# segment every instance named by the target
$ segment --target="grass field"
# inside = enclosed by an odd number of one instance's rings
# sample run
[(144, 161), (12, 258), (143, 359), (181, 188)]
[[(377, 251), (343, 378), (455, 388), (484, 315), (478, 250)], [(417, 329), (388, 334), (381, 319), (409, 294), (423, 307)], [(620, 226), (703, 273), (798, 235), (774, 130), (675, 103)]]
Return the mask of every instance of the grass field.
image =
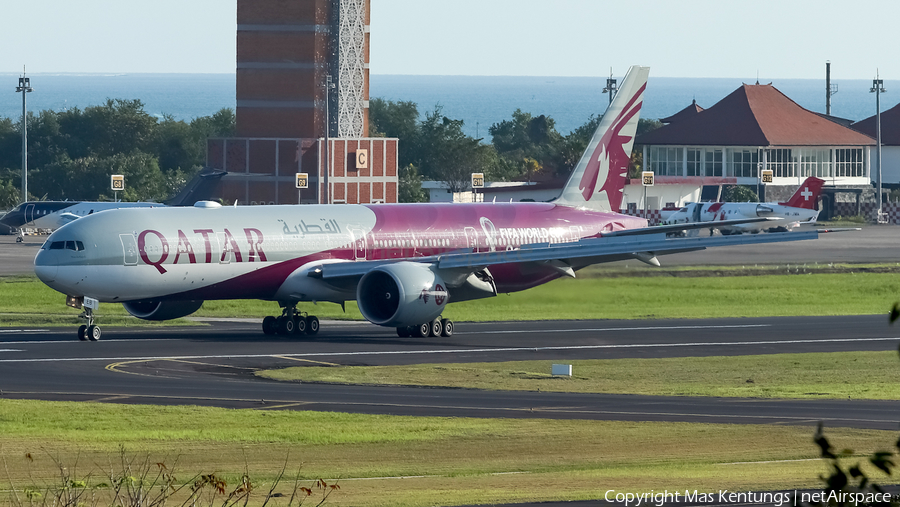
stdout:
[[(584, 278), (558, 280), (523, 292), (449, 305), (444, 313), (445, 317), (461, 321), (579, 319), (704, 318), (728, 316), (739, 317), (819, 315), (886, 314), (900, 295), (900, 273), (849, 272), (841, 273), (817, 273), (813, 267), (796, 267), (794, 272), (807, 274), (774, 274), (758, 276), (722, 276), (723, 272), (753, 272), (752, 268), (719, 270), (708, 276), (695, 277), (669, 276), (623, 276), (618, 272), (587, 271)], [(0, 315), (0, 325), (75, 325), (80, 311), (64, 307), (64, 296), (52, 290), (33, 277), (5, 277), (0, 280), (0, 297), (4, 302)], [(207, 301), (194, 317), (261, 317), (279, 313), (278, 305), (272, 301)], [(354, 302), (348, 302), (345, 314), (337, 304), (301, 304), (299, 308), (325, 319), (362, 319)], [(100, 323), (105, 326), (147, 324), (129, 317), (119, 304), (101, 304)], [(188, 321), (180, 320), (168, 324), (182, 324)]]
[[(0, 454), (10, 476), (0, 475), (0, 487), (51, 484), (59, 473), (56, 462), (65, 464), (77, 478), (90, 474), (99, 482), (99, 473), (117, 459), (120, 449), (174, 466), (186, 480), (194, 473), (214, 473), (234, 481), (246, 468), (260, 487), (266, 487), (287, 459), (289, 470), (300, 470), (302, 477), (338, 480), (342, 490), (328, 500), (329, 505), (401, 506), (563, 500), (600, 498), (608, 488), (621, 491), (668, 490), (769, 489), (817, 486), (817, 475), (827, 470), (816, 454), (810, 427), (716, 425), (677, 423), (630, 423), (528, 419), (485, 419), (383, 416), (268, 410), (253, 410), (0, 400)], [(865, 453), (891, 446), (895, 438), (893, 432), (837, 429), (826, 432), (835, 445)]]
[[(371, 384), (421, 385), (463, 388), (655, 395), (778, 398), (815, 398), (900, 400), (900, 362), (896, 351), (884, 352), (850, 352), (638, 359), (529, 361), (461, 364), (428, 364), (393, 366), (349, 366), (331, 367), (309, 366), (255, 372), (258, 376), (279, 380)], [(573, 364), (573, 377), (554, 377), (549, 374), (553, 362)]]

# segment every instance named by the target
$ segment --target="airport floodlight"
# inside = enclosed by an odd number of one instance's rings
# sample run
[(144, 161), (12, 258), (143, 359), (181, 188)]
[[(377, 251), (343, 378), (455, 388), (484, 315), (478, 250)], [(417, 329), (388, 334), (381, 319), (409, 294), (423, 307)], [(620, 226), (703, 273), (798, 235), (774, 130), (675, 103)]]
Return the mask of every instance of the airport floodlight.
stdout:
[(606, 81), (606, 87), (602, 91), (602, 93), (608, 93), (609, 98), (610, 105), (618, 89), (617, 86), (617, 80), (613, 78), (612, 69), (611, 67), (610, 72), (610, 77)]
[(870, 93), (876, 93), (876, 133), (877, 155), (878, 164), (877, 169), (878, 176), (877, 181), (877, 211), (876, 222), (881, 223), (886, 222), (886, 218), (883, 214), (882, 203), (882, 150), (881, 129), (880, 106), (880, 94), (887, 92), (883, 85), (883, 81), (876, 71), (876, 77), (873, 81), (873, 84)]
[(19, 78), (19, 84), (15, 91), (22, 94), (22, 183), (21, 187), (22, 197), (22, 202), (28, 201), (27, 178), (27, 136), (26, 93), (34, 91), (30, 84), (30, 78), (24, 76), (24, 67), (23, 69), (23, 76)]

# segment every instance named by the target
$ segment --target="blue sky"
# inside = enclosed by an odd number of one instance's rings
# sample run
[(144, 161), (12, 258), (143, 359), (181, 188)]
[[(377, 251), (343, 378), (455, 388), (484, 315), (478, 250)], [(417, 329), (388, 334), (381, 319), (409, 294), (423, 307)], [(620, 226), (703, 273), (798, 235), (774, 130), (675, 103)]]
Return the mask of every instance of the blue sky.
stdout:
[[(372, 0), (371, 72), (375, 74), (605, 76), (612, 67), (618, 76), (631, 64), (649, 65), (654, 76), (676, 77), (807, 78), (823, 79), (825, 60), (831, 60), (834, 79), (871, 79), (878, 68), (884, 79), (900, 79), (900, 65), (892, 39), (893, 25), (900, 16), (900, 2), (893, 0), (856, 0), (831, 4), (809, 0), (510, 0)], [(24, 63), (30, 72), (121, 73), (150, 72), (234, 72), (235, 0), (34, 0), (4, 4), (0, 46), (0, 73), (20, 72)]]

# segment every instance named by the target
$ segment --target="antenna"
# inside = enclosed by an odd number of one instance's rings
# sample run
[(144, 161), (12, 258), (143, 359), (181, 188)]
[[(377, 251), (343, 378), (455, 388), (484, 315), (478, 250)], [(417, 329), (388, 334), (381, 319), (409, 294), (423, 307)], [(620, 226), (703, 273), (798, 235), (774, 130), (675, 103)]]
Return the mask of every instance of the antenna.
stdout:
[(826, 110), (825, 114), (831, 116), (831, 97), (838, 92), (838, 84), (831, 84), (831, 76), (830, 61), (826, 61)]

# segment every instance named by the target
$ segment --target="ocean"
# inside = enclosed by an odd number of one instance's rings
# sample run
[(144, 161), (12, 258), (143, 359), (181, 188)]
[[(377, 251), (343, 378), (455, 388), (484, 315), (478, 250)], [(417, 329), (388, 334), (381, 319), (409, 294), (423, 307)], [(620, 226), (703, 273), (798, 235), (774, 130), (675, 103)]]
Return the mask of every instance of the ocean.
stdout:
[[(517, 108), (536, 116), (543, 114), (555, 119), (557, 130), (564, 135), (588, 121), (592, 114), (601, 114), (608, 103), (608, 96), (602, 93), (606, 78), (571, 77), (432, 76), (372, 75), (370, 79), (370, 97), (416, 102), (422, 117), (439, 106), (444, 116), (463, 121), (466, 134), (489, 141), (489, 126), (510, 118)], [(209, 115), (225, 107), (235, 108), (235, 80), (233, 74), (29, 74), (34, 92), (27, 95), (28, 111), (57, 110), (103, 104), (107, 98), (141, 99), (147, 112), (160, 118), (167, 114), (181, 121)], [(651, 74), (641, 115), (644, 119), (668, 117), (696, 100), (701, 107), (708, 108), (745, 83), (755, 83), (757, 79), (699, 78), (654, 78)], [(871, 80), (834, 80), (839, 92), (832, 96), (832, 115), (853, 120), (859, 120), (875, 114), (875, 95), (869, 92)], [(762, 84), (772, 84), (801, 106), (816, 112), (825, 113), (825, 84), (824, 79), (759, 79)], [(21, 95), (14, 92), (19, 74), (0, 74), (0, 83), (8, 83), (7, 91), (0, 93), (0, 116), (18, 120), (21, 115)], [(900, 81), (885, 81), (886, 93), (881, 96), (882, 112), (900, 102)]]

